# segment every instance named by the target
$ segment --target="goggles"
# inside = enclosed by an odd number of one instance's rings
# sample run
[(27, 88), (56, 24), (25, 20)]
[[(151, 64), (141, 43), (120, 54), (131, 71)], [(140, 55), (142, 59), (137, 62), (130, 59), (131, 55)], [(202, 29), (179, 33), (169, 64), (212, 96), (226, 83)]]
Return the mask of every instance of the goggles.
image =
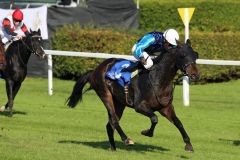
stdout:
[(22, 20), (13, 19), (14, 22), (21, 22)]

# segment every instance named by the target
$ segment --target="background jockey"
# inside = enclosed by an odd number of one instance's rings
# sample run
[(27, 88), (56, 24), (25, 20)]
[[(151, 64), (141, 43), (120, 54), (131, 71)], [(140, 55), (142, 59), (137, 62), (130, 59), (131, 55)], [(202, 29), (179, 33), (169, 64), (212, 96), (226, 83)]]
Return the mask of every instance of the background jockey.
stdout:
[(27, 36), (29, 34), (28, 30), (26, 26), (23, 22), (23, 20), (24, 16), (22, 11), (18, 9), (17, 9), (13, 12), (12, 16), (4, 18), (2, 24), (2, 32), (0, 29), (0, 33), (2, 38), (2, 42), (5, 44), (12, 39), (13, 35), (14, 36), (14, 40), (18, 40), (22, 38), (23, 36)]
[(132, 52), (135, 58), (140, 61), (145, 68), (148, 69), (153, 65), (153, 62), (150, 56), (148, 55), (153, 55), (151, 54), (158, 52), (162, 52), (160, 53), (166, 52), (167, 49), (174, 48), (177, 46), (177, 41), (179, 40), (179, 36), (178, 32), (174, 29), (167, 29), (164, 33), (160, 32), (153, 32), (149, 33), (144, 36), (139, 40), (137, 42), (133, 47), (132, 50)]

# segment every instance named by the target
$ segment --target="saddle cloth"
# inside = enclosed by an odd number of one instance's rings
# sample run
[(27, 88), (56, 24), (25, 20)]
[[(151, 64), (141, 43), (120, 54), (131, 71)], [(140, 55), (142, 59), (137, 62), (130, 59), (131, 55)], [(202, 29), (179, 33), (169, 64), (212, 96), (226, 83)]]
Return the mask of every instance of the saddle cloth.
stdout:
[(135, 65), (136, 62), (135, 62), (128, 60), (121, 60), (123, 61), (119, 61), (114, 64), (108, 72), (106, 72), (106, 77), (112, 80), (116, 80), (120, 85), (124, 87), (125, 85), (129, 85), (130, 83), (130, 81), (134, 74), (135, 76), (136, 74), (136, 72), (130, 73), (132, 72), (123, 72), (121, 71), (125, 68), (132, 67), (130, 66)]

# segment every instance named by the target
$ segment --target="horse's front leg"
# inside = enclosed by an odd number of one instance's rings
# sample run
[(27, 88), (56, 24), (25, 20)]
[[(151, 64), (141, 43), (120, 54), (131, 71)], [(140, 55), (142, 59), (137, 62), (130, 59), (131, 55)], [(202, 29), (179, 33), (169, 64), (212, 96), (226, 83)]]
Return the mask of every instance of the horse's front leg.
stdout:
[[(12, 88), (12, 99), (14, 102), (15, 97), (19, 90), (21, 86), (21, 83), (14, 83), (14, 84)], [(9, 107), (9, 103), (7, 102), (4, 107), (3, 105), (0, 110), (0, 111), (4, 112), (3, 111)], [(7, 85), (6, 87), (8, 88)]]
[(10, 80), (7, 80), (6, 83), (6, 90), (8, 99), (7, 106), (9, 107), (10, 111), (10, 115), (9, 116), (11, 117), (13, 113), (12, 109), (13, 107), (13, 88), (14, 82)]
[(181, 122), (176, 115), (172, 104), (169, 104), (169, 105), (159, 111), (163, 116), (164, 116), (177, 127), (181, 134), (184, 142), (185, 142), (186, 146), (185, 144), (185, 150), (187, 151), (191, 151), (192, 153), (193, 149), (192, 144), (191, 145), (190, 139)]
[(135, 111), (144, 115), (150, 118), (151, 122), (151, 127), (149, 129), (145, 130), (142, 131), (141, 134), (146, 136), (153, 137), (154, 130), (157, 123), (158, 123), (158, 119), (156, 115), (154, 114), (153, 110), (146, 105), (142, 103), (143, 104), (140, 104), (135, 106)]

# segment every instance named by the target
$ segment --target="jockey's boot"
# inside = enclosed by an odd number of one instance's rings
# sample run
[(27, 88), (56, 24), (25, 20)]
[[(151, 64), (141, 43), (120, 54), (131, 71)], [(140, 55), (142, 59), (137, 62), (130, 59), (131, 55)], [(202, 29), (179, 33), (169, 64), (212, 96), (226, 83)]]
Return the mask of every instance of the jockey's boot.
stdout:
[(133, 101), (130, 99), (129, 94), (129, 86), (127, 85), (124, 86), (125, 99), (126, 103), (131, 106), (133, 105)]
[(138, 63), (133, 64), (135, 65), (130, 65), (129, 67), (125, 68), (123, 68), (121, 72), (133, 72), (137, 70), (139, 68)]

